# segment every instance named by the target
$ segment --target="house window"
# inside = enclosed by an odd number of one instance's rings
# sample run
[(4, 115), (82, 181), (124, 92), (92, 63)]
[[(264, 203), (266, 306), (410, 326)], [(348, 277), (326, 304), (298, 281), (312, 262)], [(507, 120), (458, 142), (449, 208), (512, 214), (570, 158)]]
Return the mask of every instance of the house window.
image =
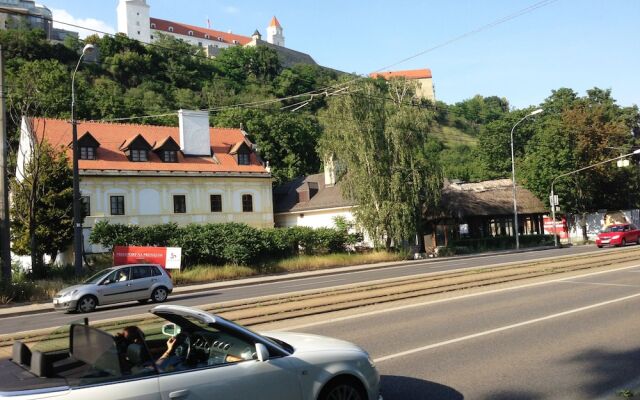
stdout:
[(219, 194), (212, 194), (214, 195), (210, 195), (210, 198), (211, 212), (222, 212), (222, 196)]
[(96, 158), (96, 149), (95, 147), (87, 146), (83, 146), (81, 147), (80, 148), (80, 159), (85, 160), (95, 160)]
[(250, 157), (249, 153), (238, 153), (238, 164), (241, 165), (250, 165)]
[(110, 207), (111, 215), (124, 215), (125, 211), (124, 196), (110, 196)]
[(242, 196), (242, 206), (243, 212), (253, 212), (253, 202), (252, 195), (246, 194)]
[(147, 150), (141, 149), (131, 149), (131, 161), (136, 162), (143, 162), (148, 161), (148, 157)]
[(177, 155), (177, 151), (173, 150), (166, 150), (164, 151), (163, 152), (163, 156), (162, 158), (164, 162), (174, 162), (172, 163), (178, 162)]
[(184, 195), (174, 195), (173, 198), (174, 209), (174, 213), (186, 213), (186, 196)]
[(91, 215), (90, 198), (89, 196), (81, 196), (80, 201), (81, 201), (81, 205), (82, 215), (85, 216), (89, 216)]

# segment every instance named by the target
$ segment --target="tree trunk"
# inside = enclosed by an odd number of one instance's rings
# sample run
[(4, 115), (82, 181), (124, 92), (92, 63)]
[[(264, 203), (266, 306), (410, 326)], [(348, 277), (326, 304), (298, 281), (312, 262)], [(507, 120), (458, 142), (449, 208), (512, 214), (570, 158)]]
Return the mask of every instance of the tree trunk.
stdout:
[(586, 241), (588, 240), (587, 229), (587, 223), (586, 218), (587, 214), (585, 213), (581, 213), (580, 224), (582, 232), (583, 240)]

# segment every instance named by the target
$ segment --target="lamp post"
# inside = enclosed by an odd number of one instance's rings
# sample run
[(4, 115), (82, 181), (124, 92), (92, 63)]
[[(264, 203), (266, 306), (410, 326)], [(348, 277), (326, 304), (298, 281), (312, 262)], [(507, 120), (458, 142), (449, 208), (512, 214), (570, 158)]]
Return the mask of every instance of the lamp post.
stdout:
[(512, 188), (514, 216), (514, 228), (516, 245), (516, 249), (519, 249), (519, 233), (517, 209), (516, 190), (515, 160), (514, 149), (514, 132), (516, 127), (522, 122), (529, 117), (536, 115), (544, 111), (541, 109), (536, 109), (518, 121), (513, 127), (511, 131), (511, 153), (512, 175)]
[(90, 44), (86, 44), (83, 49), (72, 76), (71, 91), (71, 113), (72, 135), (72, 153), (73, 185), (73, 215), (74, 237), (74, 267), (76, 275), (82, 274), (82, 258), (83, 244), (82, 223), (80, 201), (79, 176), (79, 170), (78, 165), (79, 153), (77, 133), (77, 122), (75, 118), (75, 76), (83, 58), (87, 54), (91, 54), (95, 49), (94, 45)]
[(564, 177), (575, 174), (582, 171), (593, 168), (600, 165), (607, 163), (625, 158), (630, 156), (640, 154), (640, 149), (633, 150), (633, 152), (616, 157), (605, 160), (582, 168), (566, 173), (558, 175), (552, 180), (551, 187), (551, 194), (550, 199), (552, 215), (552, 220), (554, 232), (554, 246), (557, 247), (558, 245), (557, 235), (555, 233), (555, 225), (556, 221), (555, 216), (555, 210), (556, 206), (555, 201), (554, 185), (558, 179)]

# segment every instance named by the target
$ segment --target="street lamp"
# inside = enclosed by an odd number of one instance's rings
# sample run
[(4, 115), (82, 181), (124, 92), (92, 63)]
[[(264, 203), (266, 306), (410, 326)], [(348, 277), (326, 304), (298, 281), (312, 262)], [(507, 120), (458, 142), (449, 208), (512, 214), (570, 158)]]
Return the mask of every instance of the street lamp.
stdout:
[(71, 113), (72, 135), (72, 150), (73, 188), (73, 215), (74, 237), (74, 266), (76, 275), (82, 274), (82, 252), (83, 246), (82, 221), (80, 207), (79, 170), (78, 165), (79, 153), (77, 133), (77, 122), (75, 118), (75, 76), (78, 69), (84, 56), (93, 53), (95, 46), (91, 44), (86, 44), (83, 49), (72, 76), (71, 91)]
[(633, 152), (616, 157), (605, 160), (573, 171), (556, 176), (552, 181), (551, 186), (551, 194), (550, 199), (552, 214), (552, 221), (554, 233), (554, 246), (557, 247), (558, 245), (557, 235), (555, 233), (555, 225), (556, 221), (555, 216), (555, 208), (556, 206), (554, 188), (555, 182), (560, 178), (567, 176), (572, 175), (585, 170), (590, 169), (603, 164), (618, 160), (634, 155), (640, 154), (640, 149), (633, 150)]
[(513, 127), (511, 131), (511, 152), (512, 174), (512, 182), (514, 218), (514, 229), (515, 233), (516, 249), (519, 249), (519, 233), (517, 209), (516, 190), (515, 160), (514, 149), (514, 131), (516, 127), (522, 122), (529, 117), (536, 115), (543, 112), (543, 109), (536, 109), (528, 114), (517, 122)]

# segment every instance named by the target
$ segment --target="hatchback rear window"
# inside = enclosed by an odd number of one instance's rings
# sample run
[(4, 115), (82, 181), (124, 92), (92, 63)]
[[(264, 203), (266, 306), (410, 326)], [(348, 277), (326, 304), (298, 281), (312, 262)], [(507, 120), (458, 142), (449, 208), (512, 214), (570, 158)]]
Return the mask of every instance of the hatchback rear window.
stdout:
[(152, 272), (153, 276), (161, 276), (162, 274), (159, 267), (153, 266), (155, 267), (151, 267)]

